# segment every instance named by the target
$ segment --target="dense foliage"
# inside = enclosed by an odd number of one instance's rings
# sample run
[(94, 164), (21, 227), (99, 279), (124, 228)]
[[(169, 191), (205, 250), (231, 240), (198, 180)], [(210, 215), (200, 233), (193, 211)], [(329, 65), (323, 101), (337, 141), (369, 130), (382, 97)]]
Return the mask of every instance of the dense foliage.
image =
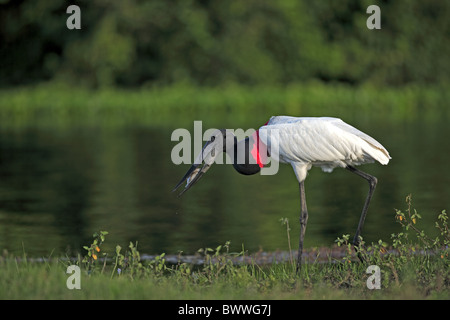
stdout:
[[(449, 82), (450, 26), (450, 2), (440, 0), (418, 1), (363, 1), (357, 0), (327, 1), (285, 0), (281, 1), (259, 0), (235, 1), (169, 0), (133, 1), (81, 0), (68, 2), (43, 0), (1, 0), (0, 5), (0, 85), (4, 87), (34, 83), (45, 80), (57, 80), (93, 87), (116, 85), (125, 87), (183, 82), (198, 85), (217, 85), (233, 82), (248, 84), (282, 84), (317, 79), (323, 81), (396, 86), (409, 83), (424, 84), (440, 84)], [(366, 28), (367, 6), (377, 4), (381, 9), (381, 30), (370, 30)], [(71, 4), (77, 4), (81, 10), (81, 30), (68, 30), (66, 7)]]

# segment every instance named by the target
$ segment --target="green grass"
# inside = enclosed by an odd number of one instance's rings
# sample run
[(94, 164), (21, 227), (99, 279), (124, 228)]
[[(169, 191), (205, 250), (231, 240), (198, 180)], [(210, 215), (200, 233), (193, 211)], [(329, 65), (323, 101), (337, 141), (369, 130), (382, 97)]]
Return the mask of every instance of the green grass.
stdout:
[(213, 123), (222, 122), (233, 119), (234, 123), (248, 122), (250, 114), (252, 120), (265, 121), (271, 115), (284, 114), (302, 116), (331, 116), (344, 117), (348, 120), (371, 118), (396, 120), (421, 119), (437, 119), (449, 116), (445, 104), (449, 99), (449, 91), (444, 87), (425, 87), (413, 85), (397, 88), (354, 87), (342, 85), (327, 85), (315, 82), (292, 84), (284, 87), (278, 86), (254, 86), (230, 85), (222, 87), (199, 87), (180, 85), (125, 90), (127, 89), (110, 88), (94, 90), (54, 83), (0, 90), (0, 124), (8, 126), (21, 126), (41, 124), (105, 124), (180, 125), (195, 119), (208, 119)]
[(67, 277), (65, 264), (55, 261), (44, 263), (19, 262), (11, 257), (0, 262), (0, 299), (7, 299), (287, 299), (446, 299), (450, 298), (448, 267), (441, 259), (414, 259), (393, 274), (392, 268), (381, 267), (382, 281), (380, 290), (369, 290), (366, 286), (367, 277), (366, 266), (360, 262), (312, 264), (304, 265), (301, 275), (297, 277), (289, 264), (280, 264), (263, 267), (249, 266), (230, 266), (220, 269), (206, 270), (200, 267), (189, 274), (176, 267), (169, 267), (162, 274), (150, 272), (110, 276), (111, 268), (90, 275), (82, 268), (80, 284), (81, 289), (69, 290), (66, 286)]
[[(295, 263), (289, 262), (266, 264), (260, 264), (254, 259), (245, 264), (232, 262), (248, 253), (243, 251), (238, 253), (229, 252), (229, 242), (214, 248), (205, 248), (198, 251), (205, 261), (200, 265), (183, 262), (170, 265), (162, 254), (149, 261), (142, 261), (137, 243), (132, 243), (125, 249), (117, 245), (114, 253), (102, 251), (108, 233), (103, 231), (94, 234), (92, 243), (84, 248), (86, 254), (73, 259), (58, 259), (50, 258), (40, 262), (27, 258), (25, 252), (21, 258), (5, 254), (0, 259), (0, 299), (285, 299), (450, 299), (449, 247), (450, 237), (448, 226), (448, 216), (444, 210), (438, 217), (435, 225), (441, 234), (435, 238), (429, 238), (419, 227), (420, 215), (411, 206), (411, 198), (407, 197), (408, 207), (405, 213), (397, 209), (396, 218), (402, 227), (402, 232), (392, 235), (392, 244), (381, 241), (369, 244), (362, 243), (356, 248), (366, 262), (355, 260), (354, 247), (348, 242), (349, 236), (344, 235), (336, 240), (338, 246), (342, 247), (345, 253), (340, 259), (329, 257), (327, 262), (304, 263), (299, 274), (295, 273)], [(80, 289), (69, 290), (65, 284), (71, 274), (65, 274), (69, 265), (80, 266)], [(369, 275), (366, 269), (370, 264), (380, 267), (380, 289), (371, 290), (366, 286)]]

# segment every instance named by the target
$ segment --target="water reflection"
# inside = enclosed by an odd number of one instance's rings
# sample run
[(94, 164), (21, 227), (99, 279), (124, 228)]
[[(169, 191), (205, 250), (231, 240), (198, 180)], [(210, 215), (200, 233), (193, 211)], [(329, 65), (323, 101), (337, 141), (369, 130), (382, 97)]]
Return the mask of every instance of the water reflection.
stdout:
[[(89, 243), (91, 234), (99, 229), (110, 231), (106, 244), (110, 250), (117, 244), (125, 246), (131, 241), (138, 241), (140, 251), (151, 254), (184, 252), (191, 253), (202, 247), (213, 247), (231, 239), (234, 250), (240, 250), (242, 243), (249, 251), (287, 249), (286, 231), (278, 221), (282, 216), (290, 219), (292, 244), (295, 249), (297, 243), (299, 204), (297, 181), (290, 166), (282, 165), (276, 176), (241, 176), (228, 166), (213, 166), (198, 185), (180, 199), (170, 192), (188, 166), (175, 166), (169, 158), (174, 143), (169, 140), (173, 128), (150, 127), (83, 128), (4, 130), (0, 131), (0, 247), (20, 254), (24, 248), (29, 255), (43, 255), (79, 252), (82, 245)], [(378, 177), (379, 183), (370, 207), (363, 234), (367, 240), (389, 239), (391, 233), (400, 230), (393, 218), (395, 208), (405, 208), (404, 197), (412, 192), (415, 205), (422, 215), (426, 229), (432, 232), (436, 215), (443, 209), (449, 208), (450, 174), (446, 159), (450, 148), (445, 140), (450, 131), (445, 125), (437, 123), (418, 123), (388, 124), (367, 123), (359, 127), (381, 141), (387, 148), (393, 158), (388, 167), (377, 164), (363, 166), (364, 170)], [(355, 230), (367, 191), (367, 182), (344, 170), (337, 169), (331, 174), (322, 173), (320, 169), (312, 168), (306, 182), (309, 216), (305, 247), (331, 245), (336, 237)]]

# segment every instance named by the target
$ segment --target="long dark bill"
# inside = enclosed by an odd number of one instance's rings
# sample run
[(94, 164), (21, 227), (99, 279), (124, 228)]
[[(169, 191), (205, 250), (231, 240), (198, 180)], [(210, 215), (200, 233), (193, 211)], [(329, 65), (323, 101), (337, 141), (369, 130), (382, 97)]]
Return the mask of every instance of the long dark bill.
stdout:
[(211, 166), (207, 164), (203, 164), (200, 168), (199, 165), (193, 165), (186, 174), (185, 177), (187, 178), (183, 178), (177, 185), (174, 189), (173, 192), (185, 181), (183, 180), (187, 180), (187, 184), (185, 188), (178, 194), (178, 198), (179, 197), (192, 187), (203, 175), (210, 167)]
[[(187, 183), (185, 187), (182, 192), (178, 194), (178, 198), (179, 197), (192, 187), (203, 175), (212, 165), (207, 163), (203, 163), (204, 160), (209, 160), (204, 158), (204, 152), (208, 155), (210, 154), (209, 150), (212, 147), (214, 147), (211, 142), (208, 141), (204, 146), (201, 153), (197, 157), (195, 162), (186, 173), (183, 177), (174, 188), (171, 192), (175, 192), (186, 180)], [(209, 146), (210, 148), (206, 148)], [(210, 161), (209, 162), (213, 163)]]

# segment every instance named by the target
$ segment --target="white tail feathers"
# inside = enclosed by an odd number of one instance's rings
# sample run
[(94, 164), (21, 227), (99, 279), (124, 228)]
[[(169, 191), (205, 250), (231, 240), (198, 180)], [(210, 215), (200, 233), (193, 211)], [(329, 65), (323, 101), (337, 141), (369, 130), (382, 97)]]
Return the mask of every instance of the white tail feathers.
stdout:
[(379, 146), (376, 146), (364, 139), (368, 144), (369, 146), (368, 148), (364, 150), (368, 155), (383, 165), (388, 165), (389, 161), (391, 158), (387, 150), (379, 144)]

